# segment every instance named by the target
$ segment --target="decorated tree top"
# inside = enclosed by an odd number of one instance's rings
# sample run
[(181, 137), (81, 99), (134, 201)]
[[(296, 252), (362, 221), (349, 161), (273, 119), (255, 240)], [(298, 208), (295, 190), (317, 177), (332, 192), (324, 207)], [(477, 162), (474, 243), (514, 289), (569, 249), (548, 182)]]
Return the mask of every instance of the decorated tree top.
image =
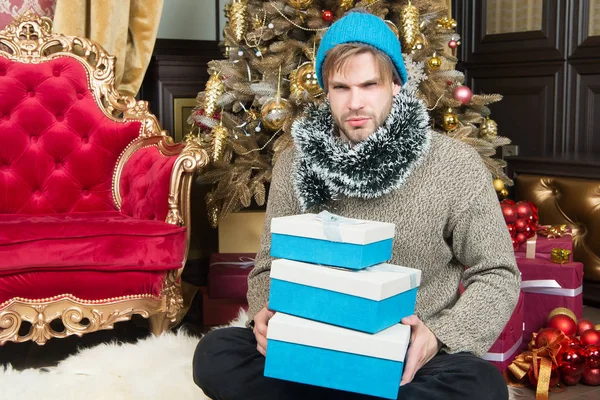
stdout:
[(258, 205), (264, 204), (266, 197), (265, 185), (271, 180), (271, 169), (281, 151), (291, 143), (290, 131), (292, 122), (301, 114), (307, 104), (324, 100), (326, 95), (318, 83), (315, 72), (315, 55), (322, 37), (329, 26), (351, 9), (361, 8), (383, 19), (401, 41), (408, 79), (402, 90), (414, 90), (427, 106), (430, 113), (432, 129), (470, 144), (478, 151), (487, 167), (496, 178), (494, 185), (501, 196), (507, 196), (504, 184), (511, 182), (503, 173), (504, 162), (493, 157), (497, 147), (511, 143), (508, 139), (497, 135), (497, 124), (491, 119), (488, 104), (501, 100), (501, 95), (474, 94), (464, 84), (464, 75), (453, 68), (456, 62), (455, 51), (460, 42), (455, 21), (449, 17), (444, 0), (393, 1), (389, 0), (273, 0), (234, 0), (226, 8), (228, 22), (224, 30), (225, 59), (210, 61), (209, 66), (210, 77), (205, 90), (197, 95), (198, 105), (190, 118), (199, 142), (212, 153), (211, 170), (199, 178), (201, 182), (217, 184), (207, 197), (210, 220), (214, 226), (228, 213), (250, 206), (253, 198)]

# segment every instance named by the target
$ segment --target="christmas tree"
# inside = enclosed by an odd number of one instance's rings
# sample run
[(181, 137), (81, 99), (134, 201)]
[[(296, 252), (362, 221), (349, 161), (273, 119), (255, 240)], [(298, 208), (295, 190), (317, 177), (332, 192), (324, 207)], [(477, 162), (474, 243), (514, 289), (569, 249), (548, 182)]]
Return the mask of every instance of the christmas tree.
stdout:
[(385, 20), (401, 42), (408, 78), (403, 90), (414, 90), (430, 110), (432, 129), (470, 144), (476, 149), (495, 178), (494, 185), (500, 197), (508, 195), (504, 185), (513, 183), (503, 174), (504, 162), (495, 158), (496, 148), (510, 143), (509, 139), (497, 135), (497, 125), (490, 117), (489, 104), (501, 100), (501, 95), (475, 95), (464, 84), (464, 74), (454, 69), (457, 60), (455, 55), (460, 39), (455, 30), (457, 22), (450, 18), (444, 0), (266, 0), (235, 0), (225, 8), (228, 22), (224, 30), (225, 59), (210, 61), (209, 66), (210, 78), (204, 91), (198, 94), (197, 105), (188, 121), (195, 127), (191, 133), (211, 155), (211, 169), (198, 178), (200, 182), (214, 185), (206, 200), (212, 226), (228, 214), (251, 205), (252, 199), (259, 205), (264, 205), (266, 197), (266, 185), (270, 180), (272, 167), (281, 151), (291, 144), (290, 127), (308, 103), (323, 101), (326, 97), (315, 76), (314, 58), (321, 38), (330, 25), (352, 8), (361, 8)]

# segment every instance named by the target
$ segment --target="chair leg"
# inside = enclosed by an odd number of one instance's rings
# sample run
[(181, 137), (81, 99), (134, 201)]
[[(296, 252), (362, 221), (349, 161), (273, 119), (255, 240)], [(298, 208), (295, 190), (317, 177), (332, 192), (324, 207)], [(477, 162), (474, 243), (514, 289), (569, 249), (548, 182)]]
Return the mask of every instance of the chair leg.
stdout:
[(153, 335), (158, 336), (165, 332), (169, 329), (169, 324), (170, 322), (168, 318), (166, 318), (166, 312), (156, 314), (149, 316), (150, 329)]

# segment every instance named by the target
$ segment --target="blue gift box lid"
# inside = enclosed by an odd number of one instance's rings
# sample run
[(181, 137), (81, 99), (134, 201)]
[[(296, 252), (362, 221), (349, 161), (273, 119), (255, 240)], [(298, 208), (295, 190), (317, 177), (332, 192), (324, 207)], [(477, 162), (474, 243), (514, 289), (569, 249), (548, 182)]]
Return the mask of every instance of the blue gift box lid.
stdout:
[(270, 319), (267, 334), (267, 339), (275, 340), (320, 348), (401, 362), (404, 361), (410, 338), (410, 325), (397, 324), (375, 334), (366, 333), (318, 322), (278, 312)]
[(333, 291), (377, 301), (383, 300), (419, 286), (421, 279), (421, 270), (384, 263), (360, 270), (352, 270), (330, 267), (284, 259), (278, 259), (271, 263), (270, 277), (272, 278)]
[(364, 245), (393, 238), (395, 233), (395, 225), (391, 223), (361, 220), (346, 218), (325, 212), (318, 214), (312, 214), (308, 213), (282, 217), (276, 217), (271, 220), (271, 233), (331, 241)]

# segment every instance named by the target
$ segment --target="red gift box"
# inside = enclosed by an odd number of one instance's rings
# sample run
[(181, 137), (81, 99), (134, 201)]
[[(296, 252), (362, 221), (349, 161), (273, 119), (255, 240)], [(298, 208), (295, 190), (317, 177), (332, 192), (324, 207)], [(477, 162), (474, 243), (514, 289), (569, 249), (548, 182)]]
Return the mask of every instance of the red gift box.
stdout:
[[(551, 259), (551, 252), (553, 248), (560, 248), (568, 250), (572, 252), (573, 246), (573, 242), (572, 235), (569, 233), (561, 237), (555, 238), (549, 238), (541, 235), (537, 235), (525, 242), (520, 244), (515, 253), (515, 257), (519, 258), (539, 258), (549, 260)], [(529, 257), (527, 255), (527, 247), (532, 246)], [(572, 262), (572, 253), (568, 259)]]
[(202, 287), (200, 288), (202, 295), (202, 307), (203, 313), (202, 315), (203, 325), (206, 326), (225, 325), (234, 319), (237, 318), (240, 308), (247, 310), (248, 306), (245, 300), (224, 298), (226, 299), (215, 299), (210, 297), (206, 287)]
[(521, 288), (525, 295), (524, 301), (525, 305), (524, 321), (525, 325), (524, 339), (525, 343), (529, 342), (533, 333), (547, 325), (547, 318), (551, 311), (558, 307), (565, 307), (573, 311), (578, 319), (582, 317), (583, 311), (582, 291), (583, 273), (583, 264), (578, 262), (572, 262), (561, 264), (557, 264), (542, 258), (531, 259), (525, 258), (518, 258), (517, 263), (522, 275)]
[(491, 362), (502, 372), (508, 367), (512, 361), (520, 352), (523, 342), (523, 326), (525, 306), (524, 305), (524, 293), (521, 292), (516, 306), (514, 311), (505, 327), (495, 342), (486, 354), (483, 355), (482, 358)]
[(254, 265), (255, 253), (213, 253), (210, 257), (209, 271), (208, 276), (208, 295), (214, 299), (236, 299), (245, 301), (248, 288), (247, 283), (248, 276)]

